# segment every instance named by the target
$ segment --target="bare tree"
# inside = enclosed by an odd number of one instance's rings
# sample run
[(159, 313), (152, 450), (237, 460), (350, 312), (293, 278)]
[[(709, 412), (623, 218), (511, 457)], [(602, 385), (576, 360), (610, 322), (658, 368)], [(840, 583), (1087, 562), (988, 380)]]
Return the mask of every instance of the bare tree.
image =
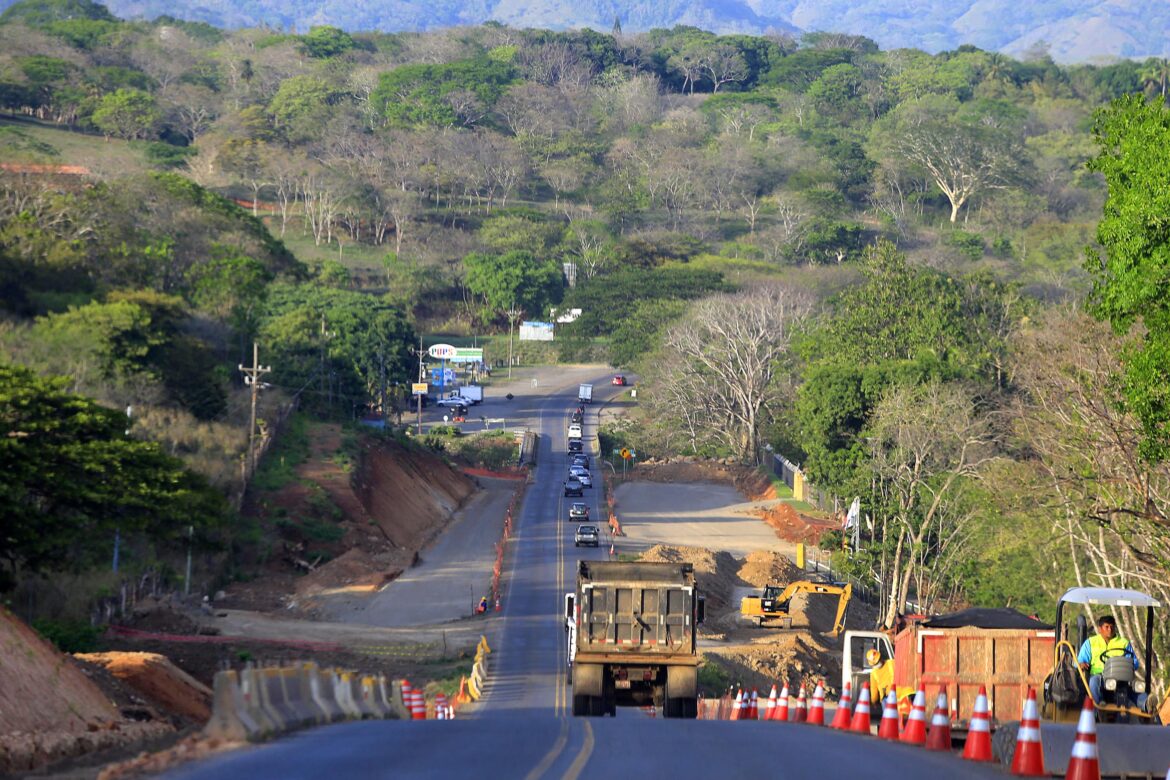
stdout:
[[(690, 389), (684, 403), (707, 411), (707, 434), (748, 463), (758, 456), (760, 428), (782, 396), (784, 370), (790, 359), (789, 346), (794, 333), (812, 313), (813, 299), (801, 290), (774, 284), (731, 295), (720, 295), (702, 300), (693, 307), (686, 320), (669, 331), (665, 337), (661, 358), (670, 368), (675, 390)], [(661, 415), (677, 416), (679, 412), (675, 407), (660, 408)], [(651, 380), (653, 388), (664, 388), (663, 376)]]
[(970, 513), (957, 498), (966, 480), (977, 478), (981, 469), (995, 454), (995, 434), (988, 417), (979, 410), (975, 397), (958, 385), (933, 382), (924, 385), (891, 387), (875, 409), (870, 423), (874, 472), (890, 513), (878, 521), (890, 524), (898, 539), (885, 583), (892, 589), (882, 624), (893, 626), (899, 609), (906, 602), (912, 582), (917, 585), (920, 596), (929, 597), (937, 578), (931, 568), (936, 560), (947, 561), (948, 545), (963, 534)]
[[(1047, 494), (1036, 497), (1052, 508), (1054, 531), (1067, 543), (1070, 566), (1068, 585), (1137, 587), (1166, 602), (1170, 597), (1170, 465), (1151, 465), (1138, 454), (1142, 433), (1139, 421), (1126, 410), (1120, 394), (1121, 358), (1133, 339), (1115, 334), (1106, 323), (1098, 322), (1079, 310), (1068, 308), (1052, 311), (1017, 336), (1012, 380), (1022, 392), (1014, 413), (1015, 429), (1026, 443), (1032, 464), (1048, 486)], [(1145, 639), (1125, 609), (1116, 614), (1124, 634), (1140, 646)], [(1170, 650), (1165, 633), (1157, 635), (1155, 651), (1164, 658)]]
[(704, 49), (700, 57), (700, 66), (702, 71), (706, 73), (713, 83), (713, 93), (717, 93), (720, 87), (725, 84), (743, 81), (748, 76), (748, 66), (742, 54), (734, 45), (723, 43), (717, 43)]
[(167, 95), (170, 119), (192, 145), (196, 144), (202, 134), (211, 128), (219, 112), (219, 102), (216, 94), (206, 87), (189, 84), (181, 84), (172, 88)]
[(1025, 160), (1023, 149), (1011, 132), (988, 124), (964, 122), (939, 113), (945, 107), (931, 106), (924, 110), (911, 106), (902, 110), (892, 141), (896, 152), (905, 160), (924, 169), (951, 205), (950, 222), (956, 222), (960, 209), (974, 196), (988, 190), (1004, 188), (1014, 183)]

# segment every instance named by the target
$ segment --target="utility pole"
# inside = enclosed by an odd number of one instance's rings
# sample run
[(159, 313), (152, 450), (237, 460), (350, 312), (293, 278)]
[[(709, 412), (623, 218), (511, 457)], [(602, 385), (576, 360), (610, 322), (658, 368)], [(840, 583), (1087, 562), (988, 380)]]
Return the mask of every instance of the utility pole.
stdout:
[(321, 385), (320, 394), (323, 399), (326, 395), (325, 383), (330, 381), (329, 388), (329, 403), (331, 406), (332, 400), (332, 386), (329, 375), (326, 371), (327, 347), (327, 343), (336, 333), (326, 330), (326, 320), (324, 312), (322, 312), (320, 323), (320, 340), (321, 344), (320, 353), (320, 367), (319, 372)]
[(516, 320), (523, 315), (523, 311), (514, 302), (511, 307), (505, 312), (509, 320), (510, 325), (509, 336), (509, 356), (508, 376), (510, 380), (512, 376), (513, 352), (513, 333)]
[(245, 374), (245, 384), (251, 385), (251, 405), (248, 450), (245, 462), (245, 475), (250, 474), (254, 464), (254, 446), (258, 397), (260, 386), (260, 377), (272, 370), (270, 366), (260, 366), (258, 358), (258, 343), (254, 342), (253, 347), (253, 364), (251, 368), (246, 368), (243, 364), (239, 364), (238, 369)]
[[(420, 332), (419, 337), (419, 346), (416, 353), (418, 357), (419, 361), (418, 383), (423, 383), (425, 379), (424, 366), (424, 356), (422, 335)], [(422, 415), (423, 395), (421, 394), (416, 397), (417, 409), (417, 434), (421, 436), (422, 422)]]

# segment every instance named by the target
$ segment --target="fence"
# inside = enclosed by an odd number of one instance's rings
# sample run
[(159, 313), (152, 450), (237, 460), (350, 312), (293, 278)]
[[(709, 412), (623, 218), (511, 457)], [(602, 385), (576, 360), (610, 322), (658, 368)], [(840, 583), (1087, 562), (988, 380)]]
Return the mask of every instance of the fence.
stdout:
[[(837, 514), (842, 510), (842, 504), (838, 497), (818, 488), (807, 480), (802, 470), (782, 455), (775, 453), (770, 465), (772, 473), (781, 478), (792, 491), (795, 499), (815, 506), (820, 510)], [(863, 581), (855, 577), (833, 570), (830, 556), (822, 552), (823, 559), (814, 551), (806, 560), (806, 571), (816, 574), (824, 574), (831, 580), (837, 582), (849, 581), (852, 586), (853, 597), (867, 604), (880, 606), (882, 592), (881, 583)]]

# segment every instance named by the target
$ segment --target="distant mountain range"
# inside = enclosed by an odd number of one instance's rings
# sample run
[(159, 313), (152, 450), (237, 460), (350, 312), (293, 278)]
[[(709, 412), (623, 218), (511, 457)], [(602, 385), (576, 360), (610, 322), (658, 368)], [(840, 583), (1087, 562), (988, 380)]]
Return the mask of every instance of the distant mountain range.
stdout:
[[(111, 0), (105, 5), (123, 19), (152, 18), (165, 14), (227, 28), (266, 25), (303, 32), (316, 25), (333, 25), (347, 30), (418, 31), (496, 21), (515, 27), (566, 29), (588, 27), (608, 33), (618, 19), (625, 34), (688, 24), (718, 33), (762, 34), (773, 30), (794, 33), (817, 31), (860, 34), (875, 40), (884, 50), (907, 47), (934, 53), (967, 44), (1016, 56), (1046, 49), (1058, 61), (1066, 63), (1128, 58), (1165, 57), (1170, 53), (1170, 4), (1162, 0), (501, 0), (215, 0)], [(15, 1), (0, 0), (0, 11)]]

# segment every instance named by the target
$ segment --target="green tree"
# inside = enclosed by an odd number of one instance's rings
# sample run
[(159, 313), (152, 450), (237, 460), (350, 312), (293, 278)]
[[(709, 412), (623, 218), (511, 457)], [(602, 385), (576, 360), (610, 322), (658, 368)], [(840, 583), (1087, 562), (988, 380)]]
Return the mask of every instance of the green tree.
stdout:
[(355, 48), (356, 43), (350, 35), (337, 27), (325, 25), (312, 27), (309, 33), (301, 37), (301, 42), (309, 56), (318, 59), (325, 59), (337, 56)]
[(185, 470), (180, 461), (162, 452), (158, 444), (127, 437), (125, 414), (64, 391), (70, 381), (64, 378), (41, 378), (24, 368), (0, 364), (0, 500), (4, 513), (1, 577), (22, 571), (82, 570), (108, 557), (116, 528), (124, 535), (140, 535), (161, 546), (183, 537), (189, 524), (201, 530), (215, 527), (226, 517), (226, 502), (199, 477)]
[(1153, 463), (1170, 459), (1170, 295), (1166, 295), (1170, 277), (1170, 237), (1163, 226), (1170, 202), (1165, 182), (1170, 173), (1170, 112), (1161, 102), (1151, 103), (1137, 95), (1119, 99), (1098, 113), (1093, 133), (1102, 151), (1090, 163), (1090, 169), (1103, 175), (1109, 190), (1096, 236), (1103, 252), (1088, 250), (1087, 267), (1094, 279), (1091, 304), (1095, 315), (1111, 323), (1117, 333), (1126, 333), (1138, 325), (1146, 332), (1138, 346), (1128, 348), (1124, 357), (1124, 399), (1131, 412), (1140, 420), (1143, 434), (1140, 456)]
[(322, 388), (306, 397), (308, 404), (322, 408), (331, 400), (350, 415), (354, 405), (360, 407), (379, 398), (381, 388), (404, 384), (416, 376), (417, 362), (410, 350), (417, 342), (416, 334), (399, 307), (365, 293), (306, 284), (277, 284), (271, 286), (264, 306), (259, 338), (262, 352), (273, 365), (273, 383), (290, 388)]
[(152, 95), (140, 90), (123, 88), (104, 96), (93, 113), (91, 118), (95, 126), (105, 134), (125, 139), (140, 139), (152, 136), (162, 116)]
[(531, 316), (542, 315), (550, 306), (560, 301), (563, 282), (560, 267), (554, 259), (541, 260), (525, 250), (514, 250), (501, 254), (471, 253), (462, 260), (467, 271), (466, 282), (468, 290), (475, 294), (481, 303), (481, 317), (487, 322), (510, 310), (519, 309)]
[(275, 129), (291, 141), (302, 141), (319, 137), (331, 114), (333, 105), (339, 97), (339, 91), (325, 79), (312, 75), (297, 75), (284, 80), (269, 103), (268, 110)]

